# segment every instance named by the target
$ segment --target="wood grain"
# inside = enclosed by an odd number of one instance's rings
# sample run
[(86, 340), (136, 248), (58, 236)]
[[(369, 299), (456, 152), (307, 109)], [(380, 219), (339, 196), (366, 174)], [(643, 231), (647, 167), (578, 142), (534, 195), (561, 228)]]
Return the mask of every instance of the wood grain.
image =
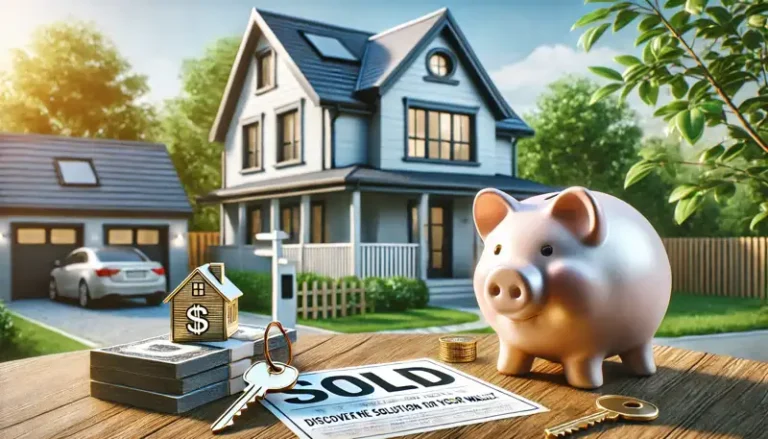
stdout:
[[(652, 401), (660, 407), (660, 418), (650, 423), (611, 423), (598, 426), (571, 436), (627, 439), (686, 438), (766, 438), (768, 403), (768, 364), (668, 347), (655, 347), (658, 373), (650, 378), (628, 377), (617, 358), (608, 359), (604, 366), (606, 385), (594, 392), (567, 387), (560, 365), (539, 360), (534, 363), (534, 371), (527, 377), (508, 377), (496, 373), (497, 338), (491, 335), (479, 338), (476, 362), (451, 366), (543, 404), (550, 409), (548, 413), (408, 436), (412, 438), (542, 438), (544, 428), (594, 412), (595, 397), (604, 394), (625, 394)], [(209, 426), (235, 397), (226, 398), (179, 416), (161, 414), (98, 400), (88, 396), (88, 358), (87, 351), (0, 363), (0, 438), (106, 438), (119, 437), (178, 438), (211, 437)], [(296, 343), (294, 364), (301, 370), (308, 371), (428, 357), (437, 359), (437, 335), (361, 335), (307, 336)], [(254, 404), (227, 434), (226, 438), (262, 438), (279, 439), (296, 437), (259, 404)]]

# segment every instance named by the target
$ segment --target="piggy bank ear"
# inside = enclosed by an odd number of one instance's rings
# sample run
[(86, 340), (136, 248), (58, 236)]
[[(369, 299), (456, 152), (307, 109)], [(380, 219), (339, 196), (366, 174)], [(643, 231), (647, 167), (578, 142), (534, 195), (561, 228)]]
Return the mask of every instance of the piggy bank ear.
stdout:
[(485, 241), (486, 236), (510, 213), (517, 210), (518, 201), (512, 197), (496, 189), (490, 188), (482, 190), (476, 195), (473, 206), (473, 211), (474, 221), (478, 232), (481, 238)]
[(606, 233), (606, 225), (604, 216), (601, 208), (594, 197), (587, 189), (580, 187), (571, 187), (561, 192), (552, 202), (550, 208), (550, 214), (572, 232), (582, 242), (587, 245), (594, 246), (599, 245), (604, 240)]

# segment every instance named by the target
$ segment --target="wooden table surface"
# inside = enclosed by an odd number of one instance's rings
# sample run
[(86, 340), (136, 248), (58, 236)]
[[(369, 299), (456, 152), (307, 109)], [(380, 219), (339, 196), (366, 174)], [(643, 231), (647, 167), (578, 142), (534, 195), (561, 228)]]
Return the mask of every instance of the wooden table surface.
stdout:
[[(768, 363), (764, 363), (666, 347), (655, 347), (658, 372), (651, 378), (633, 378), (626, 375), (616, 357), (604, 364), (605, 386), (595, 391), (577, 390), (566, 385), (559, 365), (537, 359), (532, 374), (527, 377), (505, 377), (495, 371), (497, 339), (492, 335), (479, 338), (477, 361), (451, 366), (547, 406), (550, 412), (409, 436), (413, 438), (542, 438), (544, 428), (593, 412), (596, 397), (601, 394), (625, 394), (655, 402), (660, 408), (660, 417), (650, 424), (608, 423), (571, 437), (615, 437), (624, 439), (676, 437), (703, 438), (768, 438)], [(179, 416), (161, 414), (99, 400), (89, 396), (89, 357), (86, 351), (0, 363), (0, 439), (65, 437), (80, 438), (194, 438), (211, 436), (209, 426), (235, 397), (219, 400)], [(296, 343), (294, 364), (301, 370), (308, 371), (428, 357), (437, 359), (438, 335), (361, 335), (305, 336)], [(255, 403), (222, 438), (295, 438), (290, 431), (262, 406)]]

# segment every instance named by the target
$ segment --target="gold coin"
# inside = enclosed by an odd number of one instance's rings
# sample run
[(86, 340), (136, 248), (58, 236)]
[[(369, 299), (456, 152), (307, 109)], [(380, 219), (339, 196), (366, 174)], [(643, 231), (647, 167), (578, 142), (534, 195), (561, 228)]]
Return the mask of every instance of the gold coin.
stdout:
[(477, 342), (474, 337), (464, 336), (444, 336), (439, 339), (440, 343), (439, 356), (442, 361), (457, 363), (462, 362), (470, 362), (476, 359), (477, 350), (476, 348)]

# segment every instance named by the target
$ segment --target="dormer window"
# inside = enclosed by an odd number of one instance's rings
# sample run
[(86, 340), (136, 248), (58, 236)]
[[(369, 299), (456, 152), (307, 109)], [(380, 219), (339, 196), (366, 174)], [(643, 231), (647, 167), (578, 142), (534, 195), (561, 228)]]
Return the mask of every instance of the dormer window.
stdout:
[(67, 158), (54, 158), (54, 165), (60, 185), (65, 186), (99, 186), (99, 181), (92, 162), (90, 159)]
[(275, 87), (275, 80), (276, 66), (274, 60), (274, 51), (271, 49), (266, 49), (256, 54), (256, 92), (261, 92), (269, 90)]
[(446, 54), (439, 52), (433, 54), (430, 58), (429, 62), (430, 68), (431, 73), (436, 76), (443, 77), (447, 76), (452, 69), (450, 60)]
[(452, 78), (455, 72), (457, 65), (457, 61), (454, 55), (446, 49), (440, 48), (436, 48), (427, 52), (426, 61), (427, 74), (424, 79), (431, 82), (435, 82), (453, 85), (457, 85), (458, 81)]

